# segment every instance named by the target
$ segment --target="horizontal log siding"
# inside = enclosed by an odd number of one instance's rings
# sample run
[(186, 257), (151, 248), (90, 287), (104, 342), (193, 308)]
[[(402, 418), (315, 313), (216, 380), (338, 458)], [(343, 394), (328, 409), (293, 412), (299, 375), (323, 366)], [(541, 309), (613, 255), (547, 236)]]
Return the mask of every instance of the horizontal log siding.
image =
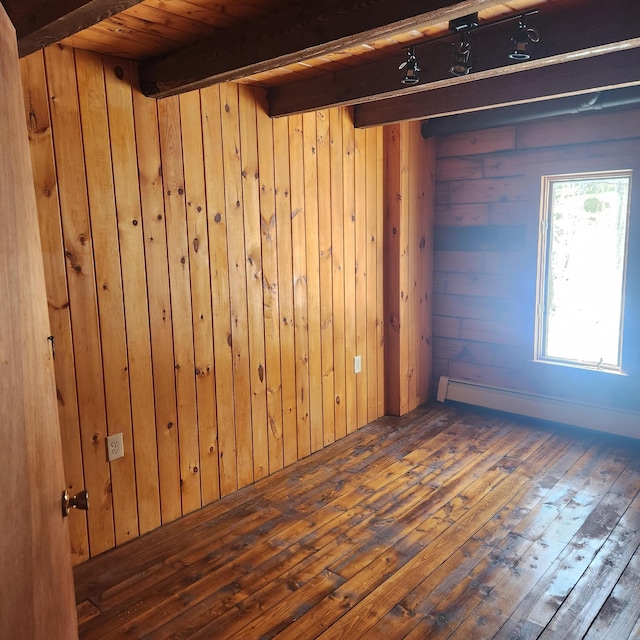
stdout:
[[(637, 409), (638, 367), (625, 377), (533, 363), (535, 298), (541, 175), (604, 169), (638, 168), (640, 153), (640, 110), (617, 113), (573, 116), (440, 137), (436, 145), (436, 180), (433, 337), (433, 366), (434, 386), (442, 374), (499, 386)], [(624, 340), (638, 341), (638, 323), (628, 323)], [(629, 264), (638, 279), (638, 246), (634, 243)], [(632, 224), (638, 225), (638, 210), (632, 209)], [(637, 310), (638, 299), (626, 300)]]
[[(384, 414), (382, 270), (383, 137), (381, 131), (356, 135), (348, 108), (271, 121), (266, 115), (264, 93), (229, 83), (156, 103), (133, 89), (137, 68), (128, 62), (55, 45), (22, 61), (23, 82), (45, 257), (52, 333), (56, 336), (56, 370), (67, 482), (73, 493), (86, 485), (91, 494), (91, 511), (70, 517), (73, 557), (76, 563), (179, 517), (274, 472)], [(107, 463), (105, 435), (123, 432), (125, 458)], [(362, 355), (362, 374), (353, 374), (353, 358)]]

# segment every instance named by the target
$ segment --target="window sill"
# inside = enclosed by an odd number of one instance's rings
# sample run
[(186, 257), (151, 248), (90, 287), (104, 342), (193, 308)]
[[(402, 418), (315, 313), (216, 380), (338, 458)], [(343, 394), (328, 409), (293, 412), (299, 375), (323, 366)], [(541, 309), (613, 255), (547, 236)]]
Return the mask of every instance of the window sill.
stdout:
[(628, 374), (620, 370), (600, 368), (590, 365), (583, 365), (546, 359), (533, 359), (532, 362), (536, 364), (548, 365), (587, 372), (600, 373), (609, 375), (627, 377)]

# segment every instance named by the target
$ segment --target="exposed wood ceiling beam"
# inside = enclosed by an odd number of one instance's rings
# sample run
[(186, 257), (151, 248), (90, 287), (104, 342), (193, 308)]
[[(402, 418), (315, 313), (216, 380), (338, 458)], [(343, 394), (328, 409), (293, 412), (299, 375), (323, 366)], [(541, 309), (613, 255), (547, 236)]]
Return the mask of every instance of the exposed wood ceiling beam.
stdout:
[(591, 58), (585, 58), (550, 66), (523, 71), (517, 74), (517, 83), (511, 74), (491, 77), (474, 83), (465, 83), (434, 89), (426, 92), (357, 105), (354, 110), (354, 120), (356, 127), (377, 126), (407, 120), (413, 120), (474, 111), (622, 87), (640, 85), (638, 70), (640, 63), (640, 48), (636, 47)]
[(140, 69), (140, 83), (142, 91), (148, 96), (160, 98), (207, 86), (214, 83), (233, 80), (334, 52), (408, 31), (414, 28), (446, 22), (451, 19), (502, 4), (504, 0), (369, 0), (334, 0), (312, 3), (305, 0), (294, 7), (267, 16), (249, 24), (228, 30), (159, 59), (142, 63)]
[(551, 63), (560, 63), (571, 59), (577, 50), (589, 55), (588, 51), (611, 43), (634, 39), (640, 34), (640, 3), (629, 4), (626, 0), (610, 0), (607, 4), (607, 20), (602, 20), (602, 4), (593, 3), (567, 15), (560, 13), (541, 14), (530, 19), (529, 23), (541, 32), (541, 43), (531, 46), (534, 59), (524, 64), (511, 62), (506, 56), (514, 26), (511, 22), (473, 33), (474, 62), (472, 75), (459, 79), (449, 74), (453, 40), (416, 45), (416, 55), (422, 68), (420, 85), (406, 86), (401, 84), (402, 72), (398, 70), (398, 64), (404, 60), (404, 56), (372, 63), (321, 77), (272, 88), (269, 92), (269, 109), (272, 116), (289, 115), (331, 106), (355, 104), (427, 91), (437, 87), (444, 87), (462, 82), (482, 80), (505, 66), (511, 72), (528, 70)]
[(44, 47), (48, 46), (141, 2), (143, 0), (35, 0), (30, 2), (25, 0), (1, 0), (3, 5), (16, 30), (19, 54), (22, 57)]

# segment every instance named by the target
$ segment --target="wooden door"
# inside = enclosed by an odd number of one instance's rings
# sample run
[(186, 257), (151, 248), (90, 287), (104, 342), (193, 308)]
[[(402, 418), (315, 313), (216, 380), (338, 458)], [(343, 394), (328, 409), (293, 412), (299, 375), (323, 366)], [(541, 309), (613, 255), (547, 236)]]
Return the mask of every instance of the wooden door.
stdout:
[(71, 566), (68, 527), (61, 514), (61, 498), (64, 482), (53, 365), (48, 333), (47, 305), (34, 191), (23, 106), (15, 33), (0, 3), (0, 435), (0, 492), (2, 496), (0, 522), (0, 638), (39, 640), (71, 640), (78, 637)]

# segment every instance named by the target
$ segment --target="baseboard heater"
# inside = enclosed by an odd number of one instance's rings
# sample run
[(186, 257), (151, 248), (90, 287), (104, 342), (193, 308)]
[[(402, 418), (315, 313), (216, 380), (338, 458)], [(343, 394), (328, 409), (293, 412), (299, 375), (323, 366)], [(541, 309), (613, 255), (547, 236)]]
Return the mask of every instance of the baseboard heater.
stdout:
[(640, 438), (640, 413), (630, 412), (583, 404), (557, 398), (486, 385), (485, 384), (442, 376), (439, 380), (437, 400), (441, 402), (448, 400), (520, 415), (636, 438)]

